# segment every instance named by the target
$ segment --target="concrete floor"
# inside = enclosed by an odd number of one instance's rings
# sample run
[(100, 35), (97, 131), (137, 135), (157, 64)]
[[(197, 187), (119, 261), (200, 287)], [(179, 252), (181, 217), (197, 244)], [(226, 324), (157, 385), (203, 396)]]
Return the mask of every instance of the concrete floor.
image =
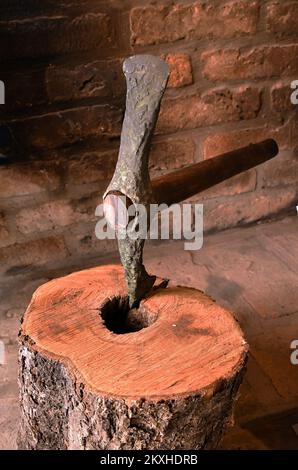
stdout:
[[(250, 357), (247, 371), (235, 413), (235, 423), (223, 440), (221, 447), (227, 449), (298, 449), (298, 365), (292, 365), (290, 359), (291, 352), (290, 345), (293, 340), (298, 340), (298, 217), (289, 217), (282, 220), (228, 231), (205, 238), (203, 249), (196, 252), (184, 251), (182, 242), (172, 242), (146, 247), (146, 265), (149, 270), (162, 277), (170, 277), (175, 283), (199, 288), (211, 295), (217, 302), (234, 311), (250, 346)], [(80, 260), (73, 266), (66, 269), (49, 266), (42, 271), (28, 272), (8, 284), (5, 280), (1, 281), (2, 287), (0, 319), (0, 338), (5, 344), (5, 362), (0, 368), (0, 449), (12, 449), (16, 447), (15, 442), (19, 416), (18, 412), (17, 363), (17, 336), (20, 318), (36, 287), (52, 278), (72, 270), (98, 264), (98, 260)]]

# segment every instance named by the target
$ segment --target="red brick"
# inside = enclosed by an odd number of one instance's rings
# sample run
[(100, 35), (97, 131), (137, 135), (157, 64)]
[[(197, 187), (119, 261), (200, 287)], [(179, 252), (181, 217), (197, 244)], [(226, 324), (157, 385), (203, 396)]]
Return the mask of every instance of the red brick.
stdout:
[(255, 170), (251, 170), (244, 173), (235, 176), (199, 194), (196, 198), (202, 201), (213, 198), (217, 198), (225, 196), (232, 196), (253, 191), (256, 189), (257, 178)]
[(225, 49), (209, 51), (203, 53), (201, 58), (203, 63), (203, 76), (208, 79), (213, 80), (234, 80), (279, 77), (295, 77), (298, 73), (298, 63), (297, 59), (298, 53), (298, 44), (292, 45), (266, 46), (245, 49)]
[(203, 157), (205, 159), (246, 146), (252, 143), (256, 143), (269, 138), (273, 138), (277, 141), (280, 148), (286, 148), (289, 144), (289, 125), (285, 125), (277, 128), (268, 126), (266, 127), (252, 128), (248, 129), (222, 133), (217, 134), (213, 134), (207, 137), (203, 145)]
[[(75, 256), (80, 252), (80, 256), (92, 256), (94, 260), (94, 255), (97, 259), (100, 257), (104, 257), (110, 254), (118, 255), (117, 241), (109, 239), (100, 240), (96, 238), (95, 231), (96, 223), (92, 222), (92, 224), (86, 224), (77, 225), (70, 227), (65, 236), (68, 248), (71, 254)], [(96, 221), (97, 223), (100, 219), (98, 217)]]
[(47, 94), (49, 102), (62, 101), (68, 101), (94, 97), (107, 98), (111, 99), (115, 96), (125, 93), (125, 82), (122, 70), (122, 60), (116, 60), (96, 61), (88, 63), (72, 64), (71, 63), (51, 65), (46, 69), (45, 78)]
[(256, 221), (266, 217), (274, 215), (290, 207), (294, 206), (297, 200), (297, 196), (295, 188), (291, 188), (273, 189), (267, 189), (257, 193), (255, 192), (240, 195), (236, 198), (232, 197), (225, 201), (214, 199), (204, 202), (204, 231), (216, 230), (217, 231), (238, 225), (242, 225)]
[(7, 198), (23, 196), (34, 195), (48, 191), (54, 191), (60, 186), (60, 174), (61, 170), (59, 165), (44, 163), (31, 162), (27, 164), (17, 165), (1, 168), (0, 175), (0, 198)]
[(291, 100), (291, 96), (294, 90), (291, 87), (291, 81), (285, 83), (284, 82), (280, 82), (274, 85), (271, 89), (271, 106), (273, 110), (279, 113), (288, 111), (290, 112), (296, 110), (296, 105), (292, 104)]
[(269, 32), (278, 33), (292, 34), (297, 35), (298, 13), (298, 1), (289, 1), (282, 0), (278, 1), (275, 1), (267, 5), (266, 14), (266, 27)]
[[(73, 209), (77, 215), (77, 219), (80, 221), (85, 221), (92, 222), (96, 221), (95, 211), (98, 205), (103, 203), (102, 198), (103, 194), (98, 190), (95, 191), (97, 192), (89, 194), (82, 198), (77, 200), (72, 200), (72, 205)], [(106, 190), (106, 184), (105, 187)]]
[(190, 139), (184, 139), (176, 139), (153, 143), (150, 153), (149, 162), (149, 166), (152, 176), (163, 173), (166, 169), (166, 171), (177, 169), (190, 164), (194, 162), (195, 146), (194, 142)]
[(105, 105), (96, 105), (92, 106), (69, 109), (64, 111), (52, 113), (12, 122), (10, 126), (18, 143), (24, 147), (45, 148), (49, 149), (76, 143), (90, 137), (101, 137), (105, 136), (114, 137), (119, 135), (121, 130), (122, 114), (122, 110)]
[(69, 255), (65, 245), (63, 236), (54, 236), (36, 240), (32, 240), (25, 243), (19, 243), (0, 249), (0, 270), (9, 274), (14, 274), (21, 273), (24, 268), (43, 265), (49, 261), (62, 260)]
[(298, 121), (297, 116), (294, 116), (290, 122), (289, 124), (290, 130), (290, 136), (289, 140), (290, 146), (296, 153), (298, 156)]
[(113, 151), (101, 152), (95, 151), (83, 154), (68, 162), (67, 180), (67, 184), (72, 185), (88, 184), (103, 181), (108, 181), (112, 176), (118, 157), (118, 150)]
[(219, 37), (220, 38), (229, 38), (246, 34), (251, 34), (256, 33), (259, 13), (258, 3), (256, 1), (236, 0), (223, 4), (214, 5), (213, 2), (193, 2), (187, 5), (180, 3), (168, 6), (153, 6), (137, 7), (132, 9), (130, 17), (131, 31), (131, 43), (141, 46), (175, 41), (180, 39), (205, 38)]
[(269, 187), (278, 187), (282, 188), (287, 186), (298, 187), (298, 160), (289, 156), (286, 153), (282, 152), (279, 156), (274, 159), (269, 161), (265, 164), (260, 166), (258, 170), (258, 179), (259, 183), (262, 188)]
[(218, 88), (202, 92), (198, 92), (194, 95), (176, 99), (168, 99), (163, 102), (157, 128), (158, 132), (174, 132), (178, 130), (189, 129), (218, 124), (224, 122), (236, 121), (255, 118), (258, 114), (261, 106), (261, 91), (257, 88), (246, 86), (242, 86), (234, 89), (222, 88)]
[(37, 233), (55, 230), (83, 222), (91, 222), (95, 220), (95, 210), (97, 205), (102, 202), (98, 193), (92, 194), (80, 199), (69, 201), (71, 200), (61, 200), (51, 201), (34, 208), (23, 208), (16, 216), (16, 225), (19, 232), (25, 235), (32, 233)]
[(87, 98), (99, 98), (110, 100), (124, 96), (125, 92), (125, 82), (122, 70), (122, 61), (118, 59), (114, 60), (87, 62), (81, 57), (82, 63), (73, 62), (69, 59), (64, 63), (56, 63), (36, 66), (26, 70), (21, 66), (14, 72), (12, 77), (12, 72), (8, 70), (1, 72), (1, 78), (4, 82), (6, 86), (6, 102), (3, 108), (6, 113), (22, 108), (36, 106), (44, 104), (79, 100)]
[(180, 53), (175, 54), (168, 54), (161, 57), (168, 63), (170, 70), (170, 75), (169, 80), (167, 84), (168, 88), (176, 88), (181, 87), (192, 84), (193, 80), (192, 72), (192, 68), (190, 58), (188, 54)]
[(37, 207), (31, 208), (23, 208), (16, 216), (16, 225), (19, 232), (26, 235), (26, 234), (38, 232), (38, 233), (50, 230), (55, 230), (58, 228), (67, 226), (79, 221), (82, 219), (82, 215), (76, 212), (74, 208), (69, 201), (61, 200), (49, 202)]
[(92, 50), (100, 48), (111, 48), (115, 42), (115, 38), (113, 34), (113, 29), (109, 16), (104, 13), (98, 12), (89, 12), (76, 15), (70, 14), (68, 10), (61, 9), (60, 14), (50, 16), (42, 15), (35, 17), (27, 17), (5, 21), (0, 21), (0, 55), (3, 60), (14, 58), (30, 58), (45, 57), (73, 52)]
[(0, 213), (0, 247), (6, 246), (7, 245), (13, 243), (14, 239), (14, 238), (11, 234), (9, 228), (6, 218), (3, 213)]
[(1, 71), (1, 78), (5, 84), (5, 93), (6, 97), (5, 104), (2, 108), (6, 114), (19, 108), (25, 107), (29, 108), (33, 105), (39, 105), (47, 101), (47, 94), (44, 83), (44, 70), (40, 68), (36, 69), (35, 68), (31, 71), (27, 71), (22, 68), (19, 70), (15, 70), (13, 73), (9, 70)]

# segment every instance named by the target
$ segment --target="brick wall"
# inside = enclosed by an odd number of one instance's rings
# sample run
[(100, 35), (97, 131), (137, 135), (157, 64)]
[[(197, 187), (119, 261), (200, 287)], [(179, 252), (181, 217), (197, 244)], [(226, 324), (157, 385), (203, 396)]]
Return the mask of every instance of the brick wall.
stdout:
[(290, 83), (298, 77), (298, 1), (224, 0), (203, 1), (89, 0), (0, 0), (0, 49), (1, 65), (0, 78), (6, 85), (6, 104), (0, 107), (0, 123), (8, 125), (13, 135), (14, 151), (11, 164), (0, 166), (0, 271), (8, 276), (17, 276), (33, 266), (37, 268), (47, 263), (67, 264), (79, 259), (103, 255), (115, 249), (115, 242), (99, 242), (94, 237), (95, 218), (94, 210), (111, 177), (116, 160), (124, 108), (125, 85), (121, 69), (123, 58), (135, 53), (150, 53), (162, 56), (170, 64), (171, 76), (162, 107), (151, 152), (151, 172), (156, 175), (271, 136), (278, 141), (282, 152), (275, 160), (206, 191), (194, 199), (205, 203), (205, 230), (218, 230), (258, 220), (294, 206), (297, 199), (297, 162), (298, 132), (297, 107), (290, 103)]

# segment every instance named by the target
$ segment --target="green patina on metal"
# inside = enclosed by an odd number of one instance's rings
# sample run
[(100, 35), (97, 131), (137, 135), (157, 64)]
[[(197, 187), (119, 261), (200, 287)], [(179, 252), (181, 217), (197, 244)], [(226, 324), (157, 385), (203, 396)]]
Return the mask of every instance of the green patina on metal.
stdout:
[[(124, 63), (123, 68), (127, 84), (126, 108), (121, 137), (121, 141), (117, 165), (111, 182), (104, 196), (105, 197), (110, 193), (119, 192), (128, 197), (133, 204), (143, 204), (148, 210), (152, 197), (152, 191), (149, 174), (148, 163), (150, 144), (158, 116), (162, 97), (165, 90), (169, 74), (169, 70), (167, 64), (157, 57), (146, 55), (139, 55), (128, 58)], [(145, 240), (140, 238), (131, 239), (128, 231), (126, 236), (122, 238), (118, 235), (118, 244), (121, 261), (125, 270), (130, 306), (136, 306), (141, 298), (150, 290), (155, 281), (155, 276), (150, 276), (146, 271), (143, 264), (143, 249)], [(138, 214), (134, 223), (138, 224)]]

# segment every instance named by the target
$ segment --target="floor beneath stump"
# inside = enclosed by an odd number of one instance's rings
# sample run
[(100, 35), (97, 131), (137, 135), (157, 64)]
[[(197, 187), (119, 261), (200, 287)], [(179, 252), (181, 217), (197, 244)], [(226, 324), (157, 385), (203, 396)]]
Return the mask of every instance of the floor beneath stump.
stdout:
[[(227, 449), (298, 449), (298, 367), (290, 363), (290, 345), (298, 336), (298, 217), (289, 217), (282, 220), (228, 231), (205, 237), (203, 249), (196, 252), (184, 251), (182, 242), (170, 242), (146, 248), (146, 266), (153, 272), (161, 276), (170, 277), (174, 282), (202, 289), (224, 306), (234, 311), (250, 345), (250, 357), (246, 377), (241, 389), (241, 395), (236, 408), (235, 425), (224, 438), (221, 447)], [(17, 354), (17, 336), (20, 318), (35, 288), (50, 279), (74, 270), (98, 264), (98, 260), (92, 259), (77, 260), (72, 267), (47, 266), (42, 270), (27, 270), (25, 274), (12, 280), (1, 279), (2, 291), (0, 301), (0, 339), (5, 345), (5, 364), (0, 367), (0, 449), (12, 449), (16, 447), (15, 440), (18, 423)]]

